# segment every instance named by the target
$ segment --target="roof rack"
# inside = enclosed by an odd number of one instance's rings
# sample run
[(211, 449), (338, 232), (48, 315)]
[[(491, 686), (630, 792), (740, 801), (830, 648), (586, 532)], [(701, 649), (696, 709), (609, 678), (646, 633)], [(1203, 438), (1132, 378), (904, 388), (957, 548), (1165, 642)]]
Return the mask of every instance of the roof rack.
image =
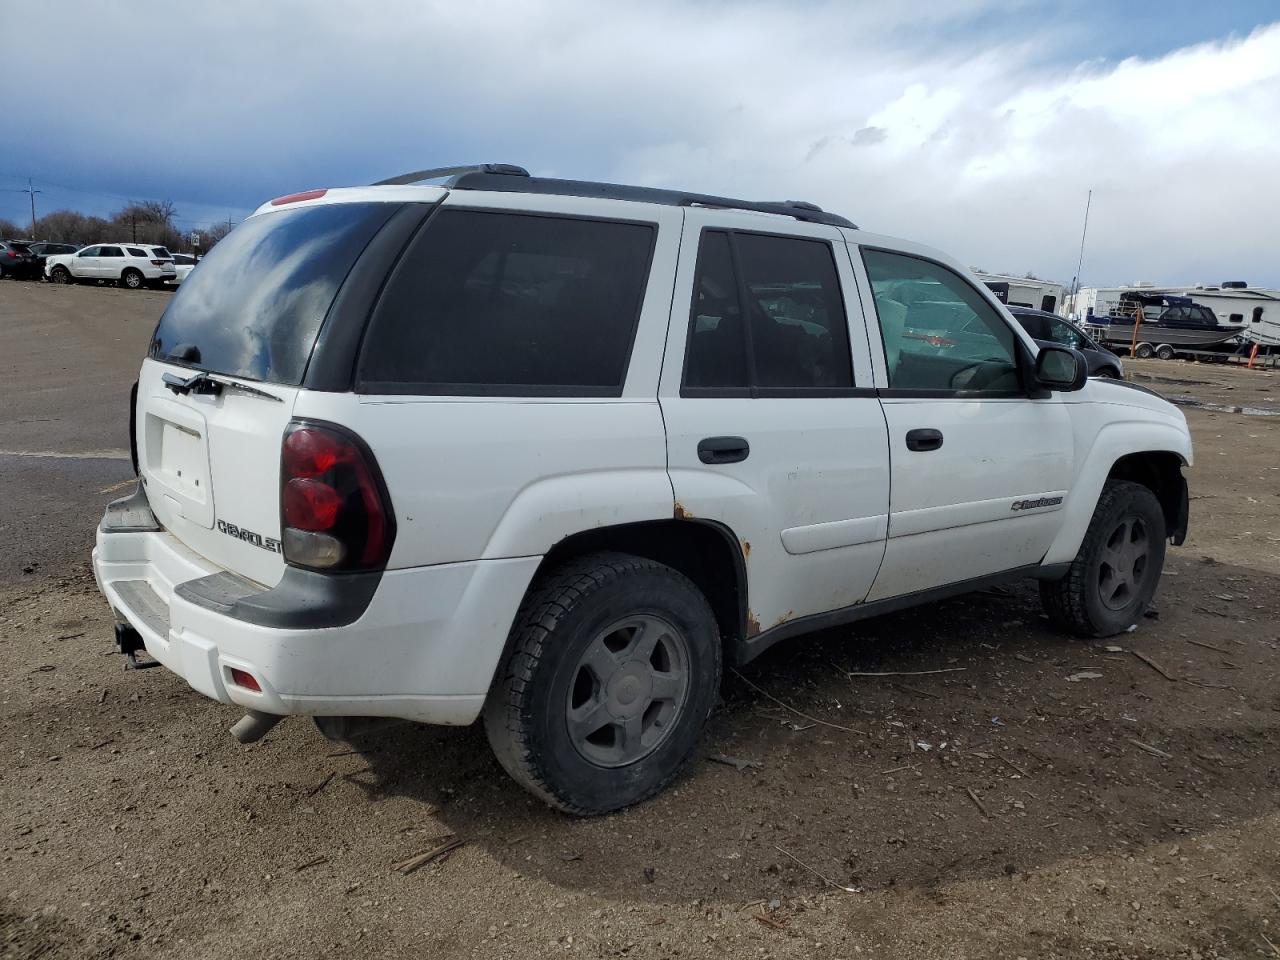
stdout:
[(792, 217), (796, 220), (857, 229), (856, 225), (843, 216), (825, 211), (815, 204), (804, 201), (750, 201), (682, 191), (596, 182), (532, 177), (524, 168), (509, 164), (480, 164), (430, 169), (406, 174), (380, 181), (374, 185), (401, 185), (436, 179), (447, 179), (445, 186), (451, 189), (526, 193), (622, 200), (678, 206), (693, 206), (750, 211)]
[(389, 185), (405, 185), (435, 179), (456, 177), (466, 174), (477, 173), (528, 178), (530, 174), (523, 168), (512, 164), (489, 163), (427, 169), (404, 174), (375, 182), (374, 186)]
[(452, 189), (531, 193), (623, 200), (679, 206), (697, 206), (752, 211), (791, 217), (800, 221), (819, 223), (857, 229), (853, 223), (840, 215), (826, 212), (816, 205), (803, 201), (784, 201), (758, 202), (673, 190), (595, 182), (532, 177), (520, 179), (478, 171), (460, 174), (448, 184)]

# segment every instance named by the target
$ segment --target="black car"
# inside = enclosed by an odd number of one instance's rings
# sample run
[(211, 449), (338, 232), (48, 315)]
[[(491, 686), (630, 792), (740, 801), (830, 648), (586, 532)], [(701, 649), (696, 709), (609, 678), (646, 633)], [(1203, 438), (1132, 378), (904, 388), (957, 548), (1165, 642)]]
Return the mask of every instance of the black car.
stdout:
[(36, 258), (37, 276), (44, 279), (45, 261), (48, 256), (54, 255), (75, 253), (80, 248), (73, 244), (44, 241), (29, 244), (30, 253)]
[(1066, 345), (1080, 350), (1088, 361), (1090, 376), (1123, 379), (1123, 367), (1119, 357), (1092, 339), (1074, 324), (1053, 313), (1015, 306), (1008, 308), (1011, 314), (1028, 333), (1039, 342), (1057, 345)]
[(19, 279), (38, 279), (40, 274), (37, 272), (36, 259), (31, 253), (27, 243), (14, 240), (0, 240), (0, 278), (9, 277)]

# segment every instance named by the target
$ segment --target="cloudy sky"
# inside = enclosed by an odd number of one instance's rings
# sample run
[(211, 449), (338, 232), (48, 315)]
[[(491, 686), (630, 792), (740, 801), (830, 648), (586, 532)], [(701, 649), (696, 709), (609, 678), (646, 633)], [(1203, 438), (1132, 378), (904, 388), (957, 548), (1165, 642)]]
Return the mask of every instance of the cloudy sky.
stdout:
[(24, 0), (0, 0), (0, 52), (7, 88), (0, 111), (0, 217), (27, 218), (26, 176), (34, 177), (39, 207), (107, 213), (127, 199), (173, 199), (186, 227), (243, 215), (266, 198), (307, 187), (367, 182), (420, 167), (477, 161), (514, 161), (540, 174), (641, 183), (763, 199), (808, 199), (845, 214), (865, 228), (929, 242), (976, 266), (1070, 281), (1075, 271), (1086, 192), (1094, 190), (1082, 283), (1247, 281), (1280, 287), (1280, 7), (1273, 2), (950, 0), (875, 2), (664, 0), (611, 4), (598, 0), (293, 2), (253, 0), (58, 0), (56, 29), (48, 29), (49, 6)]

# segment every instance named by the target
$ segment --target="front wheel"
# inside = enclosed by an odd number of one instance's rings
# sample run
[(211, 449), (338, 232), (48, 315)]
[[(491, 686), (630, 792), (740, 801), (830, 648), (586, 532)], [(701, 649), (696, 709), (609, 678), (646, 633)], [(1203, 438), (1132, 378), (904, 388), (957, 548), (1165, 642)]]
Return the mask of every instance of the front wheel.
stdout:
[(1145, 359), (1149, 358), (1154, 354), (1154, 348), (1150, 343), (1142, 342), (1137, 345), (1134, 354), (1137, 358)]
[(607, 813), (644, 800), (667, 786), (691, 758), (717, 697), (721, 673), (721, 646), (715, 619), (705, 597), (690, 580), (672, 568), (643, 558), (613, 552), (583, 556), (542, 576), (531, 589), (514, 624), (506, 657), (486, 703), (483, 723), (500, 765), (525, 789), (562, 811), (583, 815)]
[(51, 281), (60, 284), (70, 284), (72, 281), (72, 277), (68, 269), (62, 266), (55, 266), (51, 272)]
[(1129, 481), (1107, 481), (1079, 551), (1065, 578), (1040, 583), (1041, 601), (1053, 625), (1081, 637), (1105, 637), (1124, 632), (1142, 618), (1155, 592), (1163, 567), (1167, 534), (1162, 506), (1149, 488)]

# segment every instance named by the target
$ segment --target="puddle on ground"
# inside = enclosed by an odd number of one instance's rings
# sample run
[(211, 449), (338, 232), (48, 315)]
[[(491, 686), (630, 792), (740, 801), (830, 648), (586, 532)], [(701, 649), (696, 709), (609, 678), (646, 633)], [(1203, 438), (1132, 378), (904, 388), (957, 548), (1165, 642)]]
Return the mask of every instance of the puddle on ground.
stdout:
[(1174, 404), (1219, 412), (1241, 414), (1249, 416), (1280, 416), (1280, 410), (1270, 408), (1244, 405), (1234, 405), (1203, 400), (1189, 395), (1181, 395), (1171, 394), (1164, 397)]

